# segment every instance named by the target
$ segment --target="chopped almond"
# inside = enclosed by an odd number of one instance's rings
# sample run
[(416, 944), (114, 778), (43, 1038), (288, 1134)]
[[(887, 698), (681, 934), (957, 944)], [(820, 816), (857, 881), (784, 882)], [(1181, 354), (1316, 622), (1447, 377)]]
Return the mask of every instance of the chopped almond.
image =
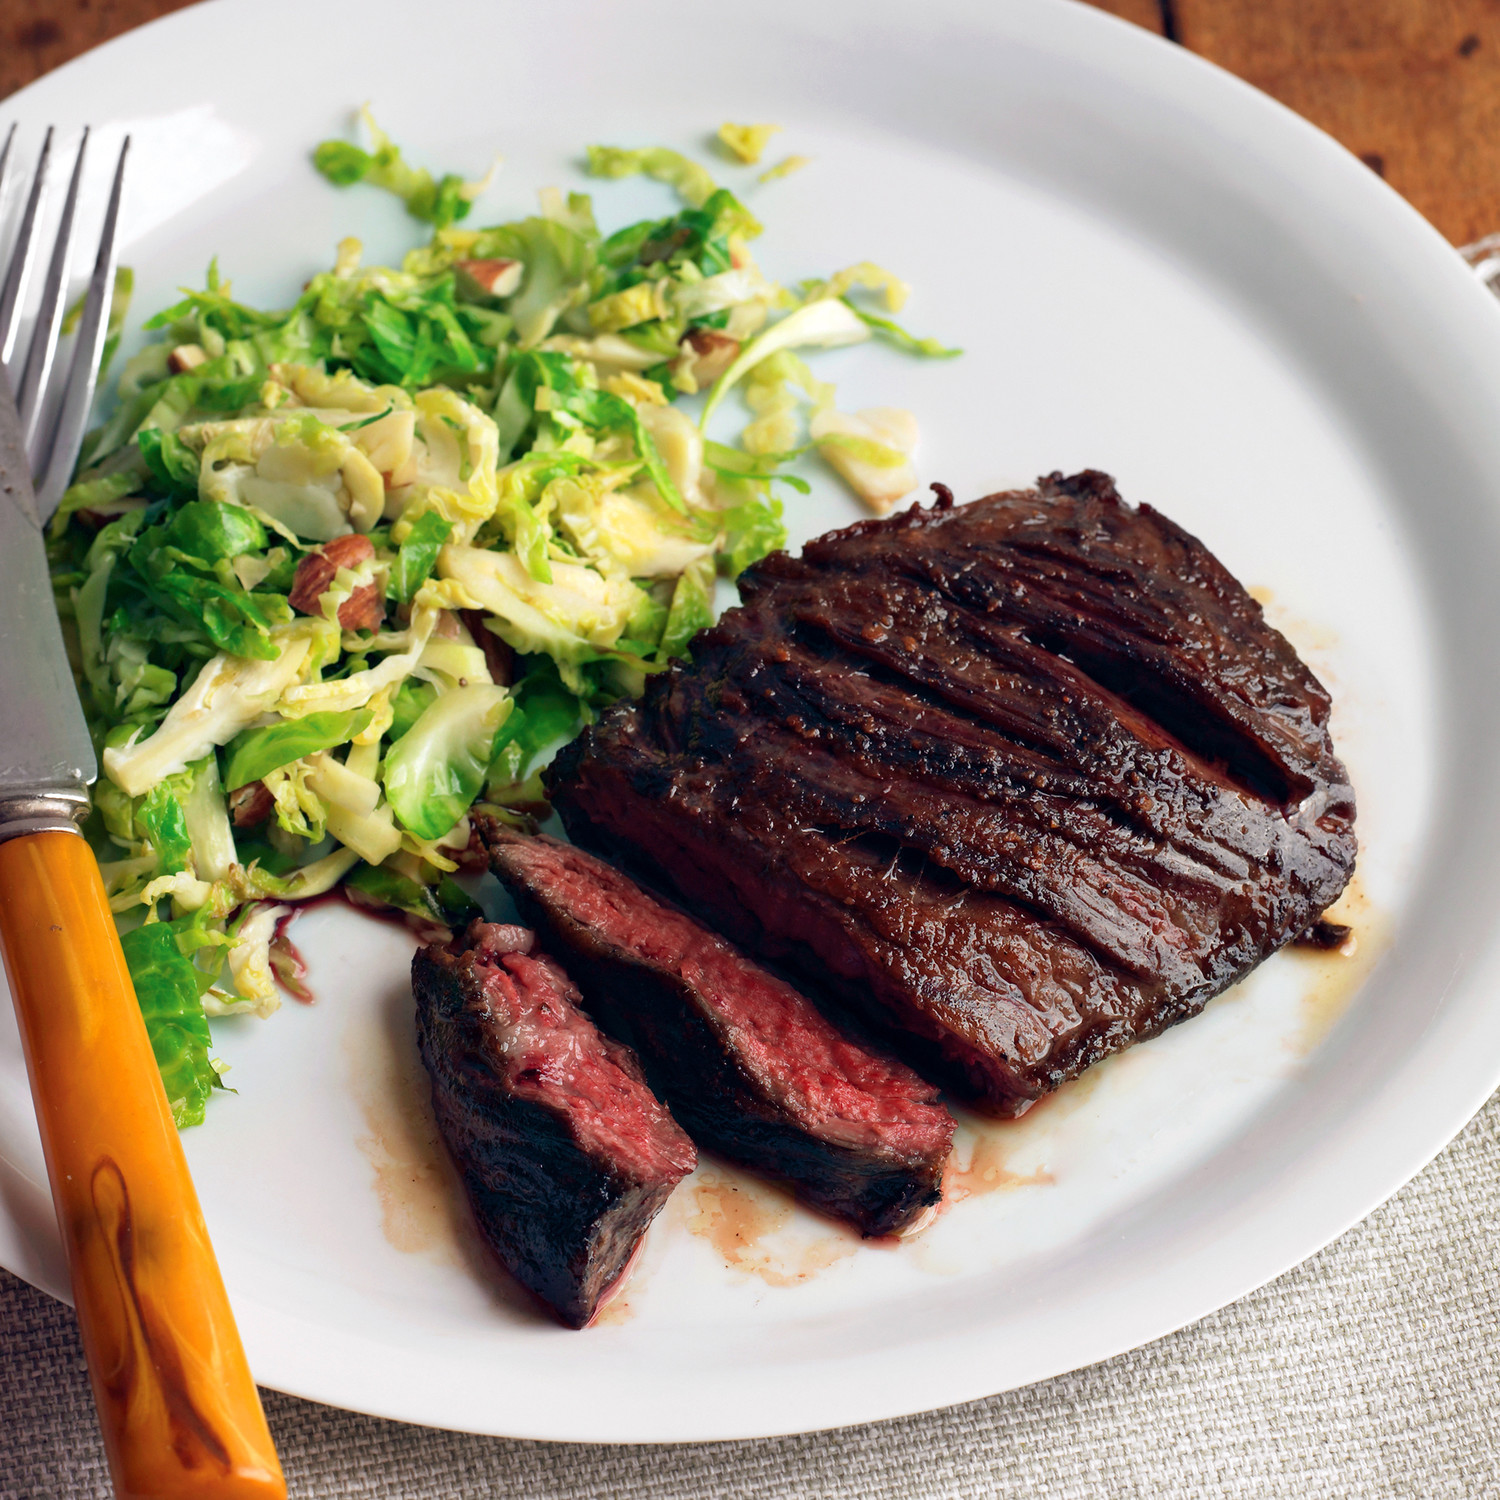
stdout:
[(692, 374), (700, 389), (710, 386), (722, 375), (740, 351), (740, 341), (719, 330), (704, 328), (696, 328), (688, 332), (682, 340), (693, 352), (696, 357), (692, 367)]
[(337, 571), (337, 567), (320, 552), (310, 552), (299, 561), (294, 575), (293, 584), (289, 594), (289, 602), (296, 611), (311, 615), (319, 613), (319, 600)]
[(468, 842), (463, 850), (455, 850), (450, 846), (445, 846), (445, 852), (449, 853), (464, 872), (471, 874), (487, 874), (490, 869), (489, 851), (477, 825), (471, 821)]
[(168, 365), (174, 373), (184, 373), (205, 363), (208, 359), (207, 352), (199, 344), (185, 344), (174, 347), (169, 356)]
[(338, 568), (354, 568), (374, 558), (375, 552), (374, 545), (366, 535), (358, 533), (345, 533), (326, 542), (321, 550)]
[(349, 598), (339, 608), (337, 617), (340, 627), (345, 630), (376, 630), (384, 619), (384, 605), (383, 592), (379, 583), (372, 581), (355, 589)]
[[(298, 564), (289, 597), (292, 608), (313, 616), (320, 612), (320, 600), (340, 568), (355, 568), (374, 558), (375, 550), (368, 537), (356, 532), (331, 539), (318, 551), (307, 553)], [(364, 585), (340, 608), (340, 624), (345, 626), (344, 615), (373, 585)], [(383, 605), (376, 590), (377, 620), (383, 615)], [(362, 603), (360, 614), (369, 614), (369, 603)], [(346, 625), (345, 628), (374, 628), (370, 625)]]
[(463, 259), (455, 262), (455, 269), (484, 295), (499, 298), (508, 297), (520, 287), (524, 268), (522, 263), (513, 259), (493, 258), (489, 259)]
[(515, 653), (509, 645), (498, 637), (485, 625), (483, 612), (477, 610), (463, 610), (460, 615), (475, 643), (482, 649), (493, 682), (502, 686), (509, 686), (513, 679)]
[(133, 496), (114, 501), (104, 502), (97, 506), (81, 509), (73, 513), (82, 524), (97, 532), (110, 522), (132, 511), (146, 508), (147, 502), (141, 497)]
[(228, 793), (228, 805), (234, 826), (242, 828), (256, 826), (266, 821), (274, 808), (274, 798), (262, 781), (253, 781)]

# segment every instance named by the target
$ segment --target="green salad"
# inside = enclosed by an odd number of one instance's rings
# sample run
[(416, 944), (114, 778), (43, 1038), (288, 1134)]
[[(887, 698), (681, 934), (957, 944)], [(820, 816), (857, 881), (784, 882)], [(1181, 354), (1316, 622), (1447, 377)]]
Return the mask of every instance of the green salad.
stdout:
[[(477, 800), (517, 821), (543, 807), (537, 760), (619, 696), (637, 693), (712, 620), (715, 578), (731, 578), (786, 540), (778, 487), (807, 492), (788, 465), (811, 450), (878, 512), (915, 487), (913, 418), (891, 408), (845, 413), (797, 351), (881, 337), (918, 356), (952, 353), (892, 322), (906, 287), (868, 262), (789, 288), (763, 277), (749, 249), (761, 225), (703, 166), (669, 149), (588, 148), (588, 171), (604, 179), (645, 173), (676, 192), (677, 211), (602, 234), (588, 196), (546, 189), (537, 215), (483, 229), (462, 224), (482, 185), (412, 167), (367, 117), (371, 149), (336, 140), (317, 147), (314, 164), (335, 184), (362, 182), (397, 193), (433, 234), (397, 267), (366, 265), (353, 238), (289, 309), (261, 310), (236, 301), (218, 271), (144, 326), (159, 335), (123, 367), (115, 410), (90, 436), (49, 538), (54, 584), (102, 767), (90, 830), (177, 1123), (198, 1123), (224, 1068), (212, 1056), (208, 1017), (277, 1010), (278, 926), (297, 903), (335, 889), (435, 930), (464, 923), (477, 909), (456, 875), (471, 864), (468, 813)], [(735, 445), (708, 440), (704, 427), (732, 390), (750, 418)], [(726, 126), (720, 138), (747, 165), (771, 128)]]

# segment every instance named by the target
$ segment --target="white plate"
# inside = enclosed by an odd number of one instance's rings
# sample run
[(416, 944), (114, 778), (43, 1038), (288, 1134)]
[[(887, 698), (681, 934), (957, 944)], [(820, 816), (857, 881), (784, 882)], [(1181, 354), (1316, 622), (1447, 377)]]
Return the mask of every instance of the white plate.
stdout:
[[(386, 258), (418, 238), (395, 205), (372, 191), (337, 192), (312, 174), (306, 154), (365, 98), (417, 161), (477, 172), (497, 149), (507, 159), (474, 222), (529, 212), (540, 185), (579, 186), (577, 150), (589, 140), (695, 146), (723, 119), (781, 121), (776, 148), (815, 159), (802, 173), (760, 189), (749, 171), (719, 170), (765, 218), (764, 263), (788, 280), (870, 257), (914, 280), (910, 324), (967, 346), (962, 361), (920, 364), (873, 346), (819, 358), (847, 402), (909, 405), (923, 420), (922, 471), (966, 497), (1092, 464), (1196, 532), (1252, 587), (1336, 693), (1335, 730), (1360, 794), (1359, 961), (1280, 956), (1193, 1022), (1106, 1065), (1014, 1127), (986, 1127), (964, 1199), (914, 1244), (865, 1248), (715, 1168), (673, 1198), (621, 1308), (587, 1334), (559, 1331), (478, 1274), (412, 1069), (405, 934), (330, 907), (300, 920), (318, 1004), (216, 1028), (237, 1087), (185, 1141), (257, 1376), (300, 1395), (411, 1421), (538, 1438), (642, 1441), (759, 1435), (888, 1417), (1035, 1381), (1152, 1339), (1239, 1296), (1311, 1253), (1390, 1194), (1450, 1138), (1500, 1078), (1494, 915), (1500, 895), (1495, 664), (1500, 578), (1500, 312), (1435, 233), (1350, 155), (1275, 104), (1188, 54), (1091, 10), (1065, 3), (880, 5), (780, 0), (748, 6), (368, 0), (354, 9), (279, 0), (225, 0), (162, 20), (74, 63), (6, 102), (33, 143), (43, 122), (131, 125), (140, 161), (125, 259), (138, 270), (138, 313), (199, 278), (212, 253), (249, 300), (286, 301), (350, 231)], [(0, 1261), (53, 1292), (65, 1289), (9, 1010), (0, 1026)], [(592, 185), (606, 226), (669, 208), (666, 190), (642, 182)], [(791, 518), (801, 537), (853, 516), (852, 503), (826, 483)]]

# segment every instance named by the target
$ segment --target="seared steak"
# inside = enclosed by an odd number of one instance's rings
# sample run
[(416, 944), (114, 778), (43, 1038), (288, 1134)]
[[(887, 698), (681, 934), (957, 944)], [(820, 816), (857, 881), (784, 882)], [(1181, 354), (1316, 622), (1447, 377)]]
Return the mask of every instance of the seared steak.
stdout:
[(644, 1083), (637, 1060), (625, 1046), (603, 1036), (577, 1005), (578, 992), (558, 964), (535, 950), (533, 935), (524, 928), (475, 922), (461, 941), (419, 949), (412, 962), (419, 1048), (432, 1082), (433, 1102), (442, 1137), (459, 1168), (482, 1235), (509, 1271), (571, 1328), (584, 1327), (626, 1269), (646, 1229), (678, 1181), (696, 1165), (695, 1147)]
[(797, 558), (775, 553), (740, 578), (743, 604), (693, 641), (691, 662), (653, 679), (642, 701), (618, 703), (556, 759), (546, 780), (574, 840), (632, 863), (753, 955), (793, 969), (891, 1037), (909, 1063), (984, 1109), (1013, 1115), (1099, 1058), (1184, 1019), (1310, 925), (1344, 888), (1355, 862), (1354, 795), (1328, 735), (1329, 696), (1254, 602), (1200, 542), (1148, 507), (1125, 506), (1106, 475), (1090, 472), (954, 507), (950, 499), (820, 537)]
[(903, 1065), (843, 1036), (802, 993), (748, 960), (689, 916), (650, 897), (627, 877), (577, 848), (550, 839), (522, 837), (487, 819), (475, 819), (497, 873), (549, 950), (561, 958), (582, 992), (584, 1006), (606, 1031), (634, 1048), (653, 1087), (700, 1146), (782, 1182), (807, 1203), (873, 1236), (899, 1232), (936, 1201), (954, 1126), (932, 1087)]

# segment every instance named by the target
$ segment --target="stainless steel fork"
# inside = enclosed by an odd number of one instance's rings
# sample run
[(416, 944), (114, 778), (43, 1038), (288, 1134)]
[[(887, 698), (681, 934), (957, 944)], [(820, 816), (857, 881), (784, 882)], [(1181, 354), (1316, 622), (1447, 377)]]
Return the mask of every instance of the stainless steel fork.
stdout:
[[(35, 169), (17, 237), (0, 290), (0, 363), (19, 410), (23, 440), (33, 479), (40, 522), (45, 524), (55, 511), (72, 475), (88, 421), (108, 326), (116, 270), (119, 215), (130, 144), (128, 135), (121, 146), (100, 240), (79, 323), (71, 362), (59, 393), (51, 386), (63, 322), (78, 199), (91, 132), (86, 127), (77, 151), (32, 330), (23, 356), (19, 344), (27, 288), (41, 249), (40, 218), (54, 136), (49, 127)], [(0, 203), (4, 196), (15, 145), (16, 128), (13, 124), (0, 153)]]
[[(94, 1395), (116, 1495), (228, 1500), (286, 1500), (286, 1488), (209, 1239), (93, 852), (77, 826), (96, 772), (95, 749), (77, 699), (53, 599), (40, 527), (67, 483), (87, 416), (112, 293), (125, 150), (121, 155), (70, 370), (58, 389), (53, 378), (87, 136), (78, 150), (32, 333), (21, 355), (17, 329), (39, 236), (38, 223), (52, 138), (49, 132), (0, 294), (0, 599), (0, 938)], [(15, 146), (12, 134), (0, 155), (2, 172)], [(40, 477), (43, 501), (37, 506), (32, 475)]]

